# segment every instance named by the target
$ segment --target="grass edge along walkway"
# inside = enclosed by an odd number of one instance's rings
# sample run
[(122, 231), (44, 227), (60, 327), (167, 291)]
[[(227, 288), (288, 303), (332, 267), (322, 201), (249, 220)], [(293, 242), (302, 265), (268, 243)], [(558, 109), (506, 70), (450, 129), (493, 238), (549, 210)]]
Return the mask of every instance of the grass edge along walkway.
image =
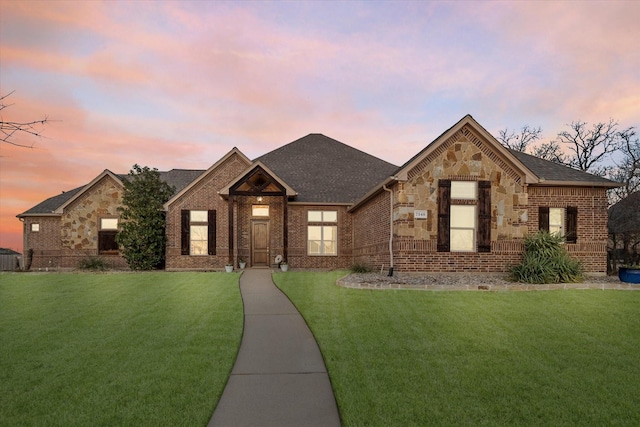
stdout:
[(0, 425), (206, 425), (221, 395), (236, 357), (242, 333), (242, 304), (238, 287), (238, 275), (222, 273), (155, 273), (83, 274), (1, 274), (0, 279), (0, 419)]
[(301, 312), (318, 342), (329, 372), (344, 426), (429, 425), (640, 425), (640, 327), (640, 293), (619, 291), (565, 290), (542, 292), (426, 292), (407, 290), (357, 290), (337, 287), (335, 281), (347, 272), (289, 272), (274, 274), (274, 280)]

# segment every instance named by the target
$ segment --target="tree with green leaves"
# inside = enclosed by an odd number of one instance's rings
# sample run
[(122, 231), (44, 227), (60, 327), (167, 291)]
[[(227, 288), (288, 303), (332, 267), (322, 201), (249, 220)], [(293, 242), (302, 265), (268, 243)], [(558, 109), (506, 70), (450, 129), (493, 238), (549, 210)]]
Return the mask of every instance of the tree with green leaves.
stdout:
[(160, 179), (160, 174), (156, 168), (152, 169), (135, 164), (124, 182), (123, 207), (119, 208), (122, 220), (121, 229), (117, 236), (117, 242), (122, 248), (123, 255), (132, 270), (149, 270), (162, 267), (164, 262), (166, 242), (165, 229), (166, 220), (163, 205), (176, 190)]

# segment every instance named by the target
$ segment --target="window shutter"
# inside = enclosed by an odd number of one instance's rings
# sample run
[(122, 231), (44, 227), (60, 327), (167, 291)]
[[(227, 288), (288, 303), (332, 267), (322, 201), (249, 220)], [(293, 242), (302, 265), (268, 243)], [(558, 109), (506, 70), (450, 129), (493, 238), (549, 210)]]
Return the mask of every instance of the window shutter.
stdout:
[(437, 251), (442, 252), (448, 252), (450, 249), (450, 202), (451, 180), (440, 180), (438, 184), (438, 224), (437, 247)]
[(478, 186), (478, 227), (477, 240), (478, 252), (491, 252), (491, 181), (479, 181)]
[(545, 207), (541, 206), (540, 208), (539, 206), (539, 230), (549, 232), (549, 207)]
[(189, 251), (190, 241), (190, 225), (189, 210), (182, 210), (181, 213), (181, 255), (189, 255), (190, 249)]
[(216, 255), (216, 210), (209, 210), (208, 213), (208, 255)]
[(565, 239), (567, 243), (577, 243), (577, 207), (566, 207), (566, 221), (565, 228), (566, 232)]

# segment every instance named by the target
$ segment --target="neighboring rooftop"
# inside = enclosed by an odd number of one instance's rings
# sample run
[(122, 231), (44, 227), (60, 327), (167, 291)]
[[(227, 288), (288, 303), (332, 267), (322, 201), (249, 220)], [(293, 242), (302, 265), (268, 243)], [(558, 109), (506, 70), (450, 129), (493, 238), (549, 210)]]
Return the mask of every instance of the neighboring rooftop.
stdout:
[(640, 232), (640, 191), (636, 191), (609, 208), (608, 228), (610, 232), (615, 234), (630, 233), (636, 233)]
[(321, 134), (316, 133), (305, 136), (255, 159), (262, 162), (298, 193), (296, 201), (326, 203), (352, 203), (365, 194), (374, 186), (393, 174), (397, 166)]

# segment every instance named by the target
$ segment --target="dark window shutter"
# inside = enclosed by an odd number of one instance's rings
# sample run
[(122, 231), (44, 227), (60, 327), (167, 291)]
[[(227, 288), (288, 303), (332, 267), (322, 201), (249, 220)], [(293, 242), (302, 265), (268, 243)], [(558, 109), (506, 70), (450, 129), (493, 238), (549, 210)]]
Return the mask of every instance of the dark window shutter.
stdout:
[(189, 210), (182, 210), (181, 213), (181, 255), (189, 255), (190, 251), (190, 217)]
[(478, 252), (491, 252), (491, 181), (480, 181), (478, 184), (478, 225), (477, 242)]
[(539, 230), (549, 232), (549, 207), (545, 207), (541, 206), (540, 208), (539, 206)]
[(565, 239), (567, 243), (577, 243), (577, 207), (566, 207), (566, 221), (565, 228), (566, 232)]
[(437, 251), (442, 252), (448, 252), (450, 249), (450, 202), (451, 180), (440, 180), (438, 184), (438, 224), (437, 247)]
[(208, 213), (208, 255), (216, 255), (216, 210), (209, 210)]

